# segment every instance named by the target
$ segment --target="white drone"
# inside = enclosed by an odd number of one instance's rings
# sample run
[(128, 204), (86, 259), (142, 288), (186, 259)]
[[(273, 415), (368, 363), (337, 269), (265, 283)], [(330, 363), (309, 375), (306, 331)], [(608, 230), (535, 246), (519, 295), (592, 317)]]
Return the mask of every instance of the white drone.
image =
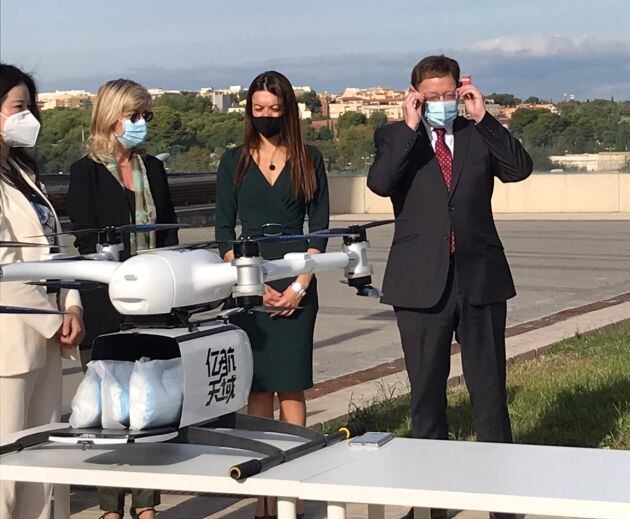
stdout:
[[(77, 443), (83, 445), (145, 441), (166, 441), (213, 444), (264, 453), (267, 458), (255, 459), (230, 469), (232, 477), (241, 479), (310, 451), (358, 433), (359, 429), (351, 427), (327, 436), (285, 423), (250, 417), (235, 413), (247, 403), (253, 371), (251, 348), (247, 335), (229, 320), (236, 313), (256, 311), (270, 313), (283, 309), (262, 306), (265, 282), (342, 268), (348, 285), (357, 289), (357, 295), (378, 296), (378, 290), (372, 287), (372, 269), (367, 256), (369, 245), (365, 232), (368, 228), (393, 222), (391, 220), (322, 231), (309, 234), (277, 235), (231, 241), (235, 260), (228, 264), (213, 250), (220, 242), (205, 242), (145, 251), (124, 261), (118, 260), (124, 249), (122, 235), (128, 232), (148, 232), (183, 227), (179, 224), (132, 225), (75, 231), (98, 233), (97, 253), (80, 256), (69, 256), (63, 253), (52, 253), (37, 261), (0, 265), (0, 282), (22, 281), (37, 285), (62, 288), (84, 288), (107, 284), (110, 301), (120, 314), (132, 316), (176, 316), (177, 326), (137, 326), (97, 337), (93, 345), (93, 360), (171, 359), (181, 357), (184, 375), (182, 412), (178, 423), (171, 426), (139, 431), (98, 429), (72, 429), (43, 433), (1, 447), (0, 454), (51, 440)], [(316, 254), (288, 253), (282, 259), (266, 260), (261, 257), (260, 243), (335, 237), (343, 236), (342, 251)], [(309, 439), (294, 452), (283, 451), (264, 443), (216, 431), (216, 427), (262, 430), (298, 435)], [(235, 307), (223, 311), (211, 319), (193, 321), (189, 318), (195, 313), (216, 307), (230, 297), (234, 297)], [(0, 306), (0, 313), (51, 313), (47, 311), (18, 307)], [(0, 242), (0, 246), (17, 247), (42, 246), (36, 243)]]

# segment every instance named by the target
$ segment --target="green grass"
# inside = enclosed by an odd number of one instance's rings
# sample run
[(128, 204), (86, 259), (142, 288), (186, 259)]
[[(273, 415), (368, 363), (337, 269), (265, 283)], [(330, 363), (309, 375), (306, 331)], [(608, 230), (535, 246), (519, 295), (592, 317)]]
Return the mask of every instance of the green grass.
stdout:
[[(538, 358), (512, 366), (508, 371), (508, 391), (509, 407), (515, 442), (520, 443), (624, 449), (630, 449), (630, 326), (621, 326), (599, 333), (576, 337), (560, 342)], [(393, 431), (402, 436), (410, 436), (409, 396), (394, 397), (384, 387), (382, 396), (367, 407), (351, 407), (352, 418), (363, 422), (369, 430)], [(456, 387), (448, 391), (449, 436), (454, 439), (465, 440), (474, 439), (470, 401), (464, 387)]]

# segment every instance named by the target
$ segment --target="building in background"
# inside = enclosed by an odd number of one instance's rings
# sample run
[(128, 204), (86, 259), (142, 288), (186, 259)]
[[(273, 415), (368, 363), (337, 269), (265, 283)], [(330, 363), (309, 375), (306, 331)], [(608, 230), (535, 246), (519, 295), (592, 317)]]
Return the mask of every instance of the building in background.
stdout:
[(169, 94), (180, 95), (185, 91), (179, 90), (167, 90), (159, 88), (149, 88), (151, 89), (147, 89), (153, 100), (154, 100), (165, 94)]
[(302, 119), (311, 119), (312, 117), (312, 113), (308, 108), (306, 104), (304, 103), (299, 102), (298, 104), (299, 114), (299, 118)]
[(232, 95), (214, 91), (212, 94), (212, 102), (214, 111), (224, 112), (233, 106), (233, 100)]
[(630, 151), (623, 151), (619, 152), (607, 152), (593, 153), (553, 155), (548, 158), (559, 167), (570, 170), (583, 170), (591, 172), (618, 171), (626, 167), (630, 162)]
[(45, 92), (38, 95), (37, 103), (40, 110), (46, 110), (56, 108), (89, 108), (96, 96), (94, 93), (82, 90), (72, 90), (70, 91), (65, 91)]
[(299, 97), (304, 94), (310, 92), (312, 92), (312, 88), (309, 86), (293, 86), (293, 89), (296, 97)]
[(389, 121), (403, 120), (403, 111), (402, 109), (405, 92), (381, 87), (365, 89), (353, 88), (346, 88), (343, 93), (335, 97), (331, 97), (327, 102), (327, 109), (328, 115), (331, 119), (335, 120), (345, 113), (353, 111), (364, 114), (367, 118), (375, 112), (382, 112), (386, 114)]

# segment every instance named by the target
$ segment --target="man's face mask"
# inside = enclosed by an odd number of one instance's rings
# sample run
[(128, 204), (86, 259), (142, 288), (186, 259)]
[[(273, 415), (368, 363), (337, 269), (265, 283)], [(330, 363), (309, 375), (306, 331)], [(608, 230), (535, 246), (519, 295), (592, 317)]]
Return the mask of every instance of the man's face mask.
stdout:
[(424, 116), (427, 122), (433, 127), (440, 128), (444, 128), (450, 125), (458, 115), (458, 107), (456, 99), (449, 101), (441, 101), (427, 102), (425, 103)]

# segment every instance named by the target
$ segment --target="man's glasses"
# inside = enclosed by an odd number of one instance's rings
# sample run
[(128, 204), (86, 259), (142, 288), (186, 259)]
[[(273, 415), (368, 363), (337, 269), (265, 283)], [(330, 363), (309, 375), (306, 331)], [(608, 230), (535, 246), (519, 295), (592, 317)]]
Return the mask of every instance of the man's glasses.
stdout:
[(128, 118), (130, 119), (132, 123), (136, 123), (140, 118), (144, 119), (147, 123), (151, 121), (154, 115), (152, 111), (146, 111), (142, 112), (135, 112)]
[(457, 92), (448, 92), (443, 94), (433, 93), (429, 93), (425, 95), (425, 101), (429, 102), (446, 101), (452, 101), (457, 99)]

